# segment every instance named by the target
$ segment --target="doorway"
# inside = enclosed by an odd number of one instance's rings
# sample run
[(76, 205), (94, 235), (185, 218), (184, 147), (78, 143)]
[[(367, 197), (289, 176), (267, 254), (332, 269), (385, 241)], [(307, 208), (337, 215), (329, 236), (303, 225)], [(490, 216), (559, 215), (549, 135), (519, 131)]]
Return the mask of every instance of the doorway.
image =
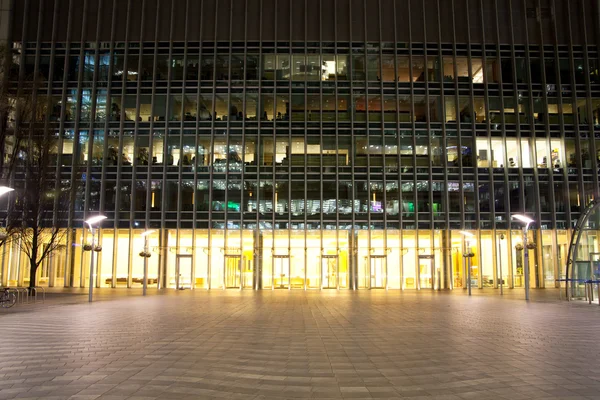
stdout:
[(273, 267), (272, 276), (273, 283), (272, 288), (275, 289), (291, 289), (290, 264), (290, 259), (288, 255), (278, 256), (274, 255), (272, 267)]
[(187, 289), (191, 289), (192, 285), (192, 277), (193, 259), (192, 255), (181, 255), (177, 254), (176, 257), (175, 285), (175, 288), (180, 290)]
[(419, 255), (419, 289), (435, 289), (435, 260), (433, 255)]
[(321, 259), (322, 269), (322, 289), (339, 289), (339, 280), (338, 259), (338, 255), (323, 255)]
[(387, 289), (387, 257), (383, 255), (371, 255), (370, 258), (370, 289)]
[(241, 289), (241, 255), (224, 255), (224, 288), (236, 288)]

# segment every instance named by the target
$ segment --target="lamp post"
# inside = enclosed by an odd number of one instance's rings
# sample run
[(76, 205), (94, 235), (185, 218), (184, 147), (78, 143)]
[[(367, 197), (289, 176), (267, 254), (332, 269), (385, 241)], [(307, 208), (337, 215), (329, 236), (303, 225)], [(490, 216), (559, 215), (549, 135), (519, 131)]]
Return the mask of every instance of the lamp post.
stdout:
[(528, 244), (527, 237), (529, 226), (534, 220), (524, 215), (513, 215), (512, 217), (517, 220), (524, 224), (523, 231), (523, 257), (524, 267), (525, 283), (524, 281), (525, 289), (525, 300), (528, 301), (529, 299), (529, 269), (528, 254), (528, 250), (535, 247), (535, 244), (533, 243)]
[(467, 264), (467, 281), (468, 295), (471, 296), (471, 258), (475, 255), (471, 250), (470, 243), (470, 239), (475, 236), (471, 233), (466, 231), (460, 231), (459, 233), (463, 235), (465, 240), (465, 249), (463, 253), (463, 257), (464, 257)]
[(148, 273), (148, 258), (152, 255), (148, 250), (148, 240), (149, 242), (148, 236), (156, 231), (154, 230), (147, 230), (140, 235), (144, 238), (144, 250), (138, 254), (144, 258), (143, 289), (143, 296), (146, 296), (147, 289)]
[(93, 302), (94, 271), (94, 252), (99, 252), (101, 249), (101, 247), (95, 245), (95, 235), (96, 231), (94, 228), (94, 224), (101, 224), (99, 223), (108, 217), (102, 215), (98, 215), (93, 217), (88, 218), (84, 223), (88, 224), (89, 227), (92, 234), (92, 238), (91, 245), (85, 245), (84, 250), (91, 251), (90, 256), (90, 268), (89, 291), (89, 302)]
[(503, 283), (502, 264), (502, 257), (501, 255), (502, 251), (501, 242), (504, 238), (504, 234), (500, 234), (499, 239), (500, 239), (498, 247), (498, 251), (499, 261), (498, 265), (499, 267), (500, 290), (501, 295), (503, 295)]

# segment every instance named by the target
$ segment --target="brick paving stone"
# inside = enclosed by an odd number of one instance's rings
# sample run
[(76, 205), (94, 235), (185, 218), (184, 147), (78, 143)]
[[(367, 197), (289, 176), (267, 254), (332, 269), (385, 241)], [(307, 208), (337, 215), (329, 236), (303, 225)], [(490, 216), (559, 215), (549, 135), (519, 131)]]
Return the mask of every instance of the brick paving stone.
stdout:
[(502, 298), (495, 292), (468, 297), (461, 292), (327, 291), (168, 291), (143, 297), (121, 290), (97, 290), (97, 301), (88, 305), (83, 291), (71, 290), (49, 294), (46, 302), (0, 310), (4, 336), (0, 344), (0, 400), (17, 398), (72, 399), (269, 399), (418, 398), (455, 400), (460, 399), (600, 399), (600, 341), (596, 338), (600, 328), (600, 307), (576, 302), (560, 302), (555, 291), (532, 291), (533, 302), (523, 302), (517, 290)]

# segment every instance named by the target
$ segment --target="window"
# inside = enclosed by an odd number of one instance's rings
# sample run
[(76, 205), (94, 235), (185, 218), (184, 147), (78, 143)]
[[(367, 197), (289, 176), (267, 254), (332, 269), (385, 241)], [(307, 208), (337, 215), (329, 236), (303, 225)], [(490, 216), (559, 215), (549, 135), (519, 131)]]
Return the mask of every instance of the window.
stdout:
[(469, 74), (469, 63), (467, 57), (456, 57), (456, 77), (459, 83), (469, 83), (471, 80)]
[(68, 59), (69, 62), (67, 74), (67, 80), (70, 81), (78, 81), (79, 71), (80, 61), (80, 57), (78, 56), (70, 56)]
[(243, 95), (240, 93), (231, 93), (230, 100), (229, 111), (229, 115), (228, 119), (231, 121), (244, 121), (243, 104)]
[(588, 110), (587, 103), (586, 99), (577, 98), (577, 120), (580, 125), (586, 125), (588, 124), (590, 120), (588, 117)]
[(485, 99), (482, 97), (474, 97), (473, 101), (474, 107), (473, 106), (474, 112), (474, 116), (476, 124), (477, 123), (482, 123), (486, 121), (487, 120), (486, 116), (486, 112)]
[(457, 116), (456, 100), (455, 96), (445, 96), (444, 100), (445, 104), (445, 122), (448, 123), (456, 122)]
[(420, 56), (412, 56), (412, 82), (425, 82), (425, 62), (424, 57)]
[(198, 111), (199, 115), (198, 117), (200, 121), (207, 121), (212, 120), (213, 112), (212, 95), (208, 94), (201, 94), (199, 97)]
[(536, 164), (538, 168), (547, 168), (552, 167), (550, 159), (549, 151), (548, 146), (546, 139), (536, 139), (536, 146), (535, 150), (536, 154)]
[(320, 55), (308, 55), (305, 67), (306, 80), (311, 81), (316, 81), (321, 80), (323, 73), (323, 66), (320, 59)]
[(153, 77), (154, 59), (154, 57), (149, 55), (145, 55), (143, 56), (142, 57), (142, 68), (140, 72), (140, 79), (143, 81), (152, 81)]
[(214, 116), (216, 121), (226, 120), (229, 113), (227, 97), (227, 93), (215, 93), (215, 104), (214, 108), (215, 114)]
[(94, 73), (96, 65), (95, 60), (95, 53), (91, 51), (85, 51), (84, 54), (84, 64), (83, 77), (83, 81), (92, 81), (94, 77)]
[(195, 121), (197, 114), (197, 102), (196, 95), (183, 95), (183, 115), (184, 121)]
[(290, 76), (290, 55), (264, 55), (263, 58), (263, 79), (268, 80), (289, 80)]
[(126, 60), (127, 65), (126, 70), (127, 71), (126, 80), (134, 82), (138, 80), (139, 62), (139, 55), (131, 54), (130, 53), (127, 57), (127, 62)]
[(544, 64), (546, 79), (546, 83), (549, 84), (556, 84), (557, 82), (556, 71), (556, 64), (554, 59), (545, 59)]
[(526, 83), (528, 82), (527, 77), (527, 73), (528, 65), (525, 58), (516, 58), (515, 61), (516, 75), (517, 79), (517, 83)]
[(473, 83), (483, 83), (484, 79), (484, 73), (482, 59), (478, 58), (472, 58), (471, 64), (472, 78)]
[(199, 61), (197, 57), (198, 56), (188, 56), (185, 75), (186, 75), (186, 80), (189, 81), (194, 82), (192, 81), (197, 81), (199, 77)]
[(367, 55), (367, 79), (370, 81), (380, 81), (380, 57), (377, 55)]
[(505, 162), (504, 163), (505, 157), (504, 152), (503, 139), (497, 138), (491, 138), (491, 159), (493, 168), (503, 168), (507, 166)]
[(574, 59), (574, 67), (575, 83), (578, 85), (585, 85), (586, 83), (586, 77), (585, 64), (583, 59)]
[(577, 158), (576, 147), (574, 139), (565, 139), (565, 150), (567, 162), (567, 166), (570, 168), (577, 168)]
[(183, 80), (184, 76), (184, 57), (182, 56), (174, 56), (172, 60), (171, 61), (171, 80), (179, 81)]
[(486, 61), (486, 71), (485, 71), (487, 82), (488, 84), (492, 84), (499, 83), (500, 75), (500, 67), (497, 59), (491, 59), (487, 58)]
[(337, 56), (336, 57), (337, 61), (336, 63), (337, 79), (343, 81), (347, 81), (348, 79), (348, 68), (349, 62), (348, 60), (349, 56), (345, 55), (339, 55)]
[[(518, 168), (520, 165), (520, 151), (517, 139), (513, 138), (506, 138), (506, 152), (508, 159), (507, 164), (506, 162), (508, 168)], [(504, 156), (504, 154), (501, 155)]]
[(533, 58), (531, 59), (530, 59), (531, 81), (532, 84), (541, 84), (542, 82), (542, 71), (541, 60), (537, 58)]
[(212, 81), (214, 74), (214, 58), (212, 55), (208, 55), (202, 54), (201, 56), (200, 79), (203, 80), (207, 80)]
[(531, 162), (531, 156), (530, 158), (531, 150), (529, 139), (525, 138), (522, 138), (520, 143), (521, 147), (521, 151), (522, 165), (523, 168), (532, 168), (533, 166)]
[(217, 81), (222, 80), (228, 80), (229, 78), (229, 56), (225, 55), (218, 55), (216, 58), (215, 68), (216, 72), (216, 79)]
[(388, 55), (383, 55), (381, 61), (382, 78), (384, 82), (395, 82), (396, 78), (395, 73), (395, 61), (394, 56)]
[(364, 56), (360, 55), (358, 56), (352, 56), (352, 79), (357, 81), (361, 80), (365, 80), (366, 75), (365, 66), (365, 60)]
[(249, 80), (257, 80), (259, 72), (258, 71), (258, 56), (254, 55), (247, 55), (246, 58), (246, 79)]
[(591, 84), (599, 84), (600, 82), (600, 74), (599, 63), (597, 59), (589, 59), (589, 63), (590, 77)]
[(251, 91), (246, 91), (246, 106), (245, 113), (246, 119), (252, 121), (256, 121), (258, 114), (258, 96), (257, 92)]
[(487, 168), (491, 166), (492, 156), (490, 152), (490, 149), (487, 138), (477, 138), (476, 142), (477, 154), (477, 168)]
[(231, 58), (231, 79), (234, 80), (243, 80), (245, 76), (244, 71), (244, 58), (236, 55), (232, 55)]
[(398, 56), (396, 65), (397, 71), (396, 75), (399, 82), (410, 82), (410, 73), (409, 56)]

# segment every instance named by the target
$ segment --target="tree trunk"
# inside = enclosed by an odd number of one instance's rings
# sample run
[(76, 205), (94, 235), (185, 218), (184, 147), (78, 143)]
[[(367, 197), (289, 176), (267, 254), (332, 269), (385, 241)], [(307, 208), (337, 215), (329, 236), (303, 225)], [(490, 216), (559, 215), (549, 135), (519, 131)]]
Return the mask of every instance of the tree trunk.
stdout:
[(37, 265), (35, 261), (36, 260), (31, 259), (30, 262), (30, 271), (29, 290), (31, 295), (31, 288), (35, 287), (36, 285), (36, 275), (38, 266)]
[(38, 254), (37, 255), (38, 249), (38, 233), (34, 230), (31, 241), (31, 251), (29, 260), (30, 264), (30, 274), (29, 289), (31, 295), (32, 293), (31, 287), (32, 288), (36, 286), (36, 274), (38, 266), (37, 260)]

